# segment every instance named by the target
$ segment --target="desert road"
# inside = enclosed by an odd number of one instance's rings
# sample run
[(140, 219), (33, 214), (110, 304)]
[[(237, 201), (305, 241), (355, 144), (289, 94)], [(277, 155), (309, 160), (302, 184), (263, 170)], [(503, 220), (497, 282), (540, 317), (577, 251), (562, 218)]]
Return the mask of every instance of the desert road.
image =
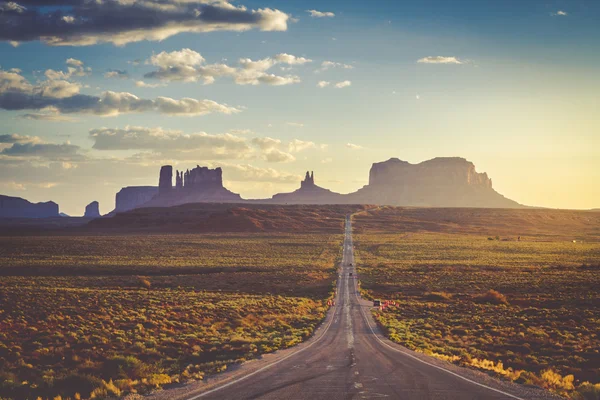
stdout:
[(555, 398), (547, 392), (500, 381), (481, 373), (464, 369), (408, 350), (384, 338), (378, 331), (370, 314), (371, 303), (360, 299), (358, 295), (352, 238), (351, 220), (347, 217), (342, 262), (338, 284), (336, 303), (322, 326), (313, 338), (288, 354), (264, 365), (258, 365), (246, 373), (223, 382), (192, 391), (168, 394), (171, 390), (166, 390), (159, 398), (192, 400), (199, 399), (303, 399), (307, 400), (366, 399), (537, 399)]

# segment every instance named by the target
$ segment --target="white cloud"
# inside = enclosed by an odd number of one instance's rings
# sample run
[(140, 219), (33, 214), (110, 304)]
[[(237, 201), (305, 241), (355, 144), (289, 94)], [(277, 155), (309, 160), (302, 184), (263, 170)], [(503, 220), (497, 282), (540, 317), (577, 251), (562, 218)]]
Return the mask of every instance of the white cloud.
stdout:
[(246, 139), (230, 134), (210, 134), (203, 132), (187, 134), (177, 130), (166, 130), (159, 127), (153, 128), (134, 126), (128, 126), (123, 129), (117, 128), (100, 128), (90, 130), (89, 135), (94, 142), (93, 148), (97, 150), (131, 150), (150, 151), (150, 153), (141, 153), (136, 155), (136, 159), (150, 159), (154, 158), (163, 159), (167, 157), (178, 160), (209, 159), (213, 160), (220, 159), (244, 159), (250, 157), (253, 151)]
[(61, 115), (55, 112), (54, 113), (50, 112), (51, 113), (29, 113), (18, 116), (22, 119), (43, 121), (52, 122), (73, 122), (77, 120), (67, 116)]
[(560, 10), (558, 11), (552, 15), (556, 16), (568, 16), (568, 13), (566, 11)]
[(321, 64), (321, 68), (317, 71), (325, 71), (332, 68), (353, 69), (354, 67), (353, 65), (330, 61), (323, 61)]
[(151, 88), (163, 87), (166, 85), (161, 83), (151, 84), (147, 83), (143, 81), (136, 81), (135, 84), (136, 87)]
[(185, 98), (178, 100), (166, 97), (158, 97), (153, 100), (140, 98), (131, 93), (106, 91), (99, 96), (79, 94), (80, 85), (66, 81), (50, 79), (34, 85), (29, 82), (20, 74), (0, 70), (0, 109), (15, 111), (22, 110), (51, 110), (56, 113), (67, 114), (71, 113), (92, 114), (102, 116), (113, 116), (130, 113), (150, 112), (151, 111), (169, 115), (178, 115), (195, 116), (213, 113), (233, 114), (241, 111), (236, 108), (209, 100), (200, 100), (189, 98)]
[(302, 178), (298, 175), (292, 174), (285, 172), (276, 170), (272, 168), (262, 168), (247, 164), (236, 165), (220, 163), (220, 164), (225, 172), (228, 180), (243, 182), (262, 182), (285, 183), (296, 183)]
[(69, 58), (66, 60), (66, 64), (73, 67), (83, 67), (84, 65), (84, 63), (80, 60), (72, 58)]
[(451, 56), (448, 57), (444, 56), (429, 56), (420, 59), (417, 61), (418, 63), (433, 64), (463, 64), (463, 61), (459, 60), (457, 57)]
[(303, 151), (309, 149), (314, 149), (318, 147), (314, 142), (310, 141), (303, 141), (298, 139), (294, 139), (288, 143), (288, 151), (292, 153), (295, 153)]
[(26, 190), (26, 188), (24, 184), (18, 183), (14, 181), (8, 181), (6, 182), (0, 182), (0, 187), (2, 187), (2, 191), (22, 191)]
[(346, 146), (347, 147), (351, 149), (356, 150), (363, 149), (363, 147), (362, 146), (350, 143), (347, 143)]
[(304, 127), (304, 124), (303, 123), (293, 122), (287, 122), (286, 125), (293, 127)]
[(228, 132), (235, 135), (241, 135), (252, 134), (253, 132), (252, 130), (248, 129), (233, 129)]
[(332, 12), (323, 12), (319, 11), (312, 9), (314, 10), (306, 10), (306, 12), (310, 14), (311, 17), (316, 18), (331, 18), (335, 16), (336, 15)]
[(50, 69), (46, 70), (44, 74), (48, 80), (68, 80), (74, 77), (81, 77), (90, 75), (92, 71), (91, 67), (85, 67), (83, 62), (80, 60), (72, 58), (68, 58), (66, 61), (67, 67), (67, 71), (58, 71)]
[(273, 163), (279, 163), (290, 162), (295, 161), (296, 158), (292, 155), (275, 148), (273, 148), (264, 152), (262, 157), (265, 161)]
[(107, 71), (104, 75), (104, 77), (110, 79), (128, 79), (129, 75), (127, 71), (123, 70), (113, 70), (115, 69)]
[(277, 60), (277, 63), (281, 63), (291, 65), (301, 65), (312, 62), (312, 61), (313, 60), (302, 57), (296, 57), (296, 56), (285, 53), (281, 53), (273, 57), (276, 62)]
[(254, 60), (247, 58), (241, 58), (238, 62), (239, 66), (230, 66), (223, 63), (213, 64), (207, 64), (205, 59), (198, 53), (190, 49), (184, 49), (170, 53), (164, 52), (152, 56), (147, 63), (157, 66), (158, 70), (145, 74), (145, 78), (158, 79), (165, 81), (180, 81), (195, 82), (202, 79), (205, 84), (212, 84), (218, 77), (231, 77), (237, 85), (253, 85), (264, 84), (276, 86), (292, 84), (300, 82), (300, 77), (293, 75), (279, 76), (266, 72), (274, 66), (280, 64), (291, 66), (301, 65), (312, 62), (312, 60), (284, 53), (258, 60)]
[(326, 81), (320, 81), (317, 83), (317, 87), (322, 88), (324, 88), (330, 85), (330, 82)]
[(352, 82), (348, 80), (340, 82), (339, 82), (335, 84), (335, 88), (343, 88), (348, 87), (352, 85)]
[(252, 141), (253, 144), (258, 147), (262, 150), (269, 150), (277, 148), (281, 144), (281, 140), (268, 137), (261, 137), (259, 138), (253, 138)]
[(320, 161), (322, 162), (320, 163), (325, 164), (332, 163), (333, 161), (333, 159), (331, 158), (326, 158)]

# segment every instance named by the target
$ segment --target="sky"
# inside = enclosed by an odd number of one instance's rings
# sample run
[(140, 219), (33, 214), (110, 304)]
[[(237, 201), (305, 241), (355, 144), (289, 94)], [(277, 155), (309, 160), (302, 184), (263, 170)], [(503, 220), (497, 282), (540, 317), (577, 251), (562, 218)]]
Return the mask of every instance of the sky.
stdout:
[(600, 23), (600, 2), (593, 0), (534, 0), (524, 1), (434, 0), (339, 1), (115, 0), (23, 0), (0, 2), (0, 193), (36, 202), (54, 200), (68, 215), (82, 215), (86, 204), (99, 200), (102, 214), (114, 209), (115, 194), (124, 186), (158, 185), (159, 166), (169, 164), (180, 170), (199, 166), (222, 167), (225, 186), (245, 198), (264, 198), (297, 188), (306, 170), (314, 171), (316, 184), (341, 193), (350, 193), (367, 184), (370, 164), (395, 157), (415, 164), (436, 157), (462, 157), (474, 163), (478, 172), (487, 172), (498, 192), (525, 205), (577, 209), (600, 208)]

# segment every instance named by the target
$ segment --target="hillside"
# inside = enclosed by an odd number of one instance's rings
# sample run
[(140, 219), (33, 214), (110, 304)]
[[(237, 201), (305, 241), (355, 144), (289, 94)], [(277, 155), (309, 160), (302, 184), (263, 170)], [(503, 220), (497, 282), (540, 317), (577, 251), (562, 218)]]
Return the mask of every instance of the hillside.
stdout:
[(80, 229), (90, 232), (182, 232), (190, 233), (227, 232), (267, 232), (271, 231), (284, 232), (340, 232), (342, 228), (344, 217), (347, 213), (367, 208), (367, 206), (351, 205), (310, 206), (306, 205), (246, 205), (203, 203), (196, 203), (170, 207), (142, 208), (123, 213), (119, 213), (113, 217), (94, 220)]
[(51, 201), (40, 203), (32, 203), (25, 199), (19, 197), (15, 197), (0, 195), (0, 218), (40, 218), (59, 217), (59, 205)]
[(546, 238), (572, 240), (600, 241), (600, 213), (588, 211), (539, 209), (495, 209), (473, 208), (411, 208), (386, 206), (375, 210), (361, 213), (356, 217), (360, 222), (361, 229), (404, 232), (424, 232), (473, 234), (491, 236), (501, 236), (507, 239), (516, 239), (520, 236), (530, 236), (542, 241)]

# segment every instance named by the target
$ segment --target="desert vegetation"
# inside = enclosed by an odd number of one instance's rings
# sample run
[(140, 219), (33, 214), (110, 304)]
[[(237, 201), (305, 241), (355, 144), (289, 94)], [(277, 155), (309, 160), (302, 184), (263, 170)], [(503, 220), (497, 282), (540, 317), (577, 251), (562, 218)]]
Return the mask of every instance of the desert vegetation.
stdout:
[(164, 385), (201, 379), (206, 375), (225, 370), (228, 366), (280, 349), (292, 346), (309, 337), (325, 315), (327, 299), (332, 295), (336, 262), (339, 258), (342, 234), (302, 234), (270, 233), (256, 234), (243, 233), (150, 235), (6, 236), (0, 238), (0, 399), (102, 398), (123, 396), (129, 393), (144, 393)]
[[(519, 383), (538, 385), (572, 398), (597, 399), (600, 392), (600, 293), (600, 242), (594, 220), (583, 212), (539, 212), (535, 210), (449, 210), (445, 217), (437, 210), (413, 210), (384, 208), (371, 213), (362, 213), (355, 217), (355, 242), (361, 290), (367, 298), (395, 299), (398, 306), (375, 312), (375, 318), (391, 339), (408, 347), (452, 362), (482, 370)], [(495, 222), (494, 212), (504, 214), (504, 220)], [(520, 222), (511, 231), (506, 220)], [(490, 241), (497, 234), (500, 239)]]

